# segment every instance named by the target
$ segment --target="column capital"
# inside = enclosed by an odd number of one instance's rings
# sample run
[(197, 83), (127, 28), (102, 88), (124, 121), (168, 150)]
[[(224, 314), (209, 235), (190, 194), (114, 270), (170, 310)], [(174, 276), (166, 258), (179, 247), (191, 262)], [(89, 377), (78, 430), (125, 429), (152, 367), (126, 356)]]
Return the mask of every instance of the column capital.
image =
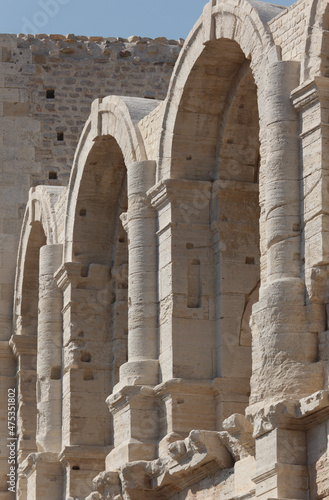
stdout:
[(83, 266), (83, 263), (66, 262), (55, 272), (54, 277), (57, 282), (59, 288), (64, 291), (69, 285), (76, 285), (81, 282), (86, 282), (87, 280), (94, 281), (93, 289), (99, 289), (103, 288), (104, 282), (108, 279), (110, 271), (109, 266), (93, 263), (88, 266)]
[[(16, 358), (20, 356), (25, 354), (29, 355), (33, 354), (35, 355), (37, 348), (37, 337), (35, 336), (21, 335), (13, 334), (8, 344), (7, 342), (8, 350), (11, 347), (13, 353)], [(0, 346), (0, 357), (2, 357), (2, 349)]]
[(316, 76), (313, 80), (308, 80), (301, 85), (294, 89), (291, 93), (291, 100), (293, 105), (298, 112), (300, 112), (315, 104), (316, 103), (321, 102), (322, 99), (327, 99), (329, 96), (329, 78), (320, 76)]
[(78, 281), (81, 276), (82, 264), (80, 263), (66, 262), (55, 272), (54, 277), (57, 282), (59, 289), (65, 290), (68, 285), (75, 281)]
[(147, 193), (153, 207), (157, 209), (161, 208), (168, 203), (181, 200), (193, 202), (196, 198), (196, 196), (201, 196), (205, 197), (209, 200), (211, 195), (211, 191), (213, 183), (209, 181), (200, 181), (181, 179), (164, 179), (153, 186)]
[(59, 455), (56, 453), (46, 453), (42, 452), (40, 453), (33, 453), (29, 454), (27, 458), (23, 461), (19, 468), (19, 474), (27, 477), (34, 472), (38, 464), (59, 464)]

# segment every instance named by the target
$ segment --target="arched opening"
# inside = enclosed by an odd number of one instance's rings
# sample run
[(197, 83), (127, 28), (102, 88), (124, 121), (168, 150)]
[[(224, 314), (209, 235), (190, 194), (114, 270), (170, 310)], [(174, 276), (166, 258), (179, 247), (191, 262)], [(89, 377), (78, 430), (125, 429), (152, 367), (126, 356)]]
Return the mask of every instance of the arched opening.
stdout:
[[(185, 317), (193, 320), (190, 326), (189, 344), (189, 355), (185, 357), (184, 366), (185, 374), (189, 373), (187, 367), (191, 365), (189, 378), (199, 379), (221, 379), (217, 410), (217, 428), (221, 428), (221, 421), (233, 413), (243, 413), (247, 405), (250, 391), (251, 363), (251, 336), (249, 322), (252, 306), (257, 301), (260, 278), (260, 241), (259, 228), (260, 204), (258, 187), (260, 158), (259, 121), (257, 91), (249, 60), (235, 41), (224, 39), (207, 42), (195, 63), (184, 86), (177, 112), (172, 143), (171, 178), (190, 180), (189, 201), (183, 200), (185, 194), (180, 192), (181, 204), (190, 204), (184, 222), (188, 224), (185, 259), (188, 263), (192, 257), (198, 261), (198, 280), (199, 285), (198, 311), (187, 310)], [(177, 298), (184, 293), (188, 304), (188, 278), (186, 291), (177, 288)], [(175, 344), (187, 341), (179, 333)], [(184, 376), (177, 371), (177, 376)]]
[(126, 177), (126, 171), (123, 157), (120, 147), (112, 136), (103, 136), (96, 139), (94, 144), (88, 155), (80, 183), (77, 202), (75, 209), (75, 216), (73, 234), (73, 261), (78, 262), (85, 266), (95, 263), (106, 265), (110, 265), (112, 261), (112, 254), (115, 247), (113, 236), (116, 232), (118, 221), (118, 207), (120, 203), (124, 204)]
[(16, 308), (20, 313), (16, 320), (16, 334), (14, 344), (17, 353), (18, 397), (17, 431), (18, 435), (18, 463), (22, 463), (29, 454), (37, 451), (36, 440), (37, 418), (37, 396), (36, 392), (37, 370), (37, 342), (38, 320), (39, 278), (39, 262), (40, 248), (46, 244), (46, 236), (41, 222), (35, 221), (30, 225), (26, 246), (24, 265), (22, 272), (21, 294), (16, 299)]
[(46, 237), (41, 222), (36, 221), (32, 223), (29, 239), (27, 245), (24, 268), (22, 289), (21, 302), (21, 318), (22, 334), (37, 337), (38, 310), (39, 280), (39, 260), (40, 248), (46, 244)]
[(253, 304), (257, 302), (260, 283), (260, 246), (259, 223), (260, 212), (259, 195), (259, 120), (257, 100), (257, 89), (247, 61), (245, 61), (240, 69), (238, 83), (229, 97), (227, 117), (221, 142), (217, 151), (218, 187), (214, 200), (217, 206), (212, 214), (218, 231), (219, 250), (216, 258), (216, 275), (222, 277), (217, 282), (216, 298), (218, 314), (216, 329), (217, 341), (217, 376), (226, 379), (236, 380), (239, 386), (239, 400), (233, 405), (222, 405), (222, 420), (234, 412), (244, 413), (250, 391), (250, 380), (252, 368), (251, 357), (252, 338), (249, 323)]
[[(67, 373), (76, 369), (81, 372), (82, 384), (71, 385), (71, 396), (78, 392), (83, 398), (82, 383), (88, 393), (93, 383), (98, 391), (91, 397), (99, 409), (99, 430), (91, 443), (103, 446), (112, 444), (111, 417), (105, 401), (119, 380), (119, 367), (127, 361), (128, 325), (128, 239), (120, 218), (120, 214), (127, 212), (127, 187), (125, 162), (121, 149), (113, 136), (102, 136), (97, 138), (86, 159), (77, 194), (72, 235), (72, 261), (81, 265), (80, 275), (71, 290), (71, 300), (78, 303), (77, 316), (72, 309), (73, 327), (64, 332), (64, 351), (71, 351), (74, 359), (68, 361), (63, 371)], [(86, 421), (74, 438), (77, 444), (87, 444), (86, 429), (94, 429), (93, 418), (86, 417)], [(71, 407), (72, 418), (79, 422), (79, 414)]]

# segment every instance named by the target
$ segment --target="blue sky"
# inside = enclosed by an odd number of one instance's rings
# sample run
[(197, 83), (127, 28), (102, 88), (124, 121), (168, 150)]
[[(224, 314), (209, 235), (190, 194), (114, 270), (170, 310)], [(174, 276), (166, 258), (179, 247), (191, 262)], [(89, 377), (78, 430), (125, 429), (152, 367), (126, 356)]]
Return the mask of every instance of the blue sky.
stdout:
[[(151, 37), (164, 36), (175, 39), (180, 37), (185, 38), (202, 12), (206, 0), (87, 0), (7, 0), (1, 9), (0, 24), (0, 33), (52, 33), (84, 35), (115, 36), (127, 37), (131, 35), (135, 35)], [(288, 5), (292, 3), (288, 0), (284, 0), (281, 4)]]

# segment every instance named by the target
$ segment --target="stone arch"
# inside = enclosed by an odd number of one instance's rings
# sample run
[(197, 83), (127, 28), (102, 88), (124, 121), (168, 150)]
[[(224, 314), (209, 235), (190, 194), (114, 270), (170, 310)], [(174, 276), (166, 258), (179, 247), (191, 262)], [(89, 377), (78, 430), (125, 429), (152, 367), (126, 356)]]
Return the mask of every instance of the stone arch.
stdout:
[[(159, 160), (157, 178), (159, 185), (165, 185), (172, 208), (172, 228), (165, 228), (172, 241), (172, 269), (160, 258), (160, 280), (166, 281), (166, 273), (172, 272), (173, 320), (160, 326), (160, 345), (165, 344), (170, 329), (172, 337), (172, 372), (166, 376), (202, 379), (225, 379), (226, 386), (236, 392), (235, 411), (243, 412), (248, 403), (251, 371), (251, 347), (250, 336), (246, 330), (253, 303), (257, 302), (260, 277), (260, 241), (259, 228), (260, 210), (258, 181), (261, 176), (263, 190), (265, 181), (260, 164), (265, 166), (267, 131), (266, 115), (268, 88), (265, 75), (269, 68), (281, 60), (266, 22), (282, 11), (282, 7), (268, 6), (248, 1), (223, 3), (213, 0), (207, 4), (201, 17), (192, 30), (179, 57), (171, 82), (165, 107), (158, 156)], [(215, 425), (219, 428), (232, 409), (225, 399), (225, 388), (221, 393)], [(189, 320), (189, 356), (185, 355), (182, 319), (184, 313), (184, 321)], [(160, 364), (165, 368), (165, 358), (170, 349), (160, 354)], [(210, 404), (207, 408), (210, 416), (212, 411)]]
[[(137, 162), (147, 160), (147, 155), (139, 126), (139, 122), (159, 105), (159, 101), (136, 98), (111, 96), (94, 101), (89, 119), (82, 134), (75, 157), (68, 190), (65, 231), (64, 261), (79, 263), (83, 266), (82, 273), (88, 274), (88, 267), (96, 264), (110, 268), (111, 278), (104, 293), (107, 297), (101, 307), (105, 307), (108, 301), (115, 303), (117, 323), (122, 331), (118, 335), (122, 339), (127, 337), (127, 305), (128, 251), (127, 236), (120, 217), (127, 209), (127, 182), (126, 167)], [(113, 361), (112, 386), (118, 382), (119, 366), (126, 360), (127, 348), (119, 343), (118, 359)], [(115, 311), (107, 313), (112, 317)]]
[[(195, 25), (188, 37), (176, 65), (168, 92), (167, 102), (164, 112), (159, 150), (159, 164), (158, 179), (180, 175), (174, 172), (171, 160), (173, 152), (173, 143), (179, 110), (185, 90), (193, 68), (195, 69), (207, 50), (212, 58), (212, 47), (216, 53), (215, 43), (221, 40), (225, 43), (234, 42), (240, 49), (241, 64), (245, 59), (249, 62), (258, 92), (259, 109), (264, 109), (264, 76), (268, 64), (277, 62), (280, 57), (267, 24), (270, 19), (282, 11), (282, 7), (247, 1), (237, 2), (233, 0), (224, 3), (212, 0), (205, 6), (203, 14)], [(218, 42), (217, 58), (219, 63), (220, 47)], [(265, 132), (261, 131), (262, 135), (265, 141)], [(262, 123), (262, 115), (259, 119)]]
[[(105, 400), (112, 392), (114, 385), (119, 382), (119, 367), (127, 361), (128, 322), (128, 240), (124, 226), (124, 215), (128, 209), (127, 190), (127, 167), (134, 169), (134, 165), (148, 159), (139, 125), (139, 122), (159, 105), (158, 101), (135, 98), (111, 96), (94, 101), (90, 115), (78, 144), (68, 188), (65, 225), (64, 262), (57, 278), (64, 293), (64, 331), (63, 336), (64, 360), (64, 371), (72, 389), (65, 394), (63, 404), (70, 409), (70, 422), (64, 432), (68, 443), (88, 445), (96, 424), (90, 414), (83, 417), (83, 429), (79, 417), (79, 410), (74, 408), (80, 398), (84, 398), (93, 384), (98, 389), (88, 396), (88, 404), (98, 408), (99, 425), (92, 443), (100, 447), (100, 464), (104, 459), (104, 446), (112, 445), (111, 418)], [(74, 466), (83, 458), (77, 450)], [(92, 470), (86, 473), (92, 477)]]
[[(91, 114), (85, 126), (76, 151), (69, 184), (66, 214), (64, 260), (69, 262), (74, 260), (73, 250), (72, 246), (76, 227), (78, 198), (83, 184), (83, 177), (91, 163), (100, 162), (105, 168), (106, 160), (116, 155), (118, 161), (123, 165), (128, 165), (138, 161), (146, 161), (147, 157), (142, 136), (138, 123), (155, 108), (159, 105), (159, 101), (125, 97), (110, 96), (103, 99), (96, 99), (92, 106)], [(97, 160), (97, 155), (102, 157), (101, 161)]]
[[(61, 187), (39, 186), (30, 190), (28, 202), (23, 221), (18, 252), (17, 271), (15, 283), (14, 306), (14, 334), (11, 340), (11, 344), (18, 363), (18, 389), (19, 403), (17, 420), (19, 441), (18, 450), (18, 460), (20, 465), (29, 454), (37, 451), (36, 439), (37, 425), (37, 397), (36, 392), (37, 370), (38, 303), (39, 297), (39, 258), (41, 246), (50, 245), (57, 245), (59, 239), (54, 205), (65, 188)], [(24, 480), (19, 479), (18, 489), (25, 489)]]
[(329, 61), (327, 48), (329, 41), (329, 10), (328, 3), (323, 0), (313, 0), (308, 7), (308, 15), (305, 33), (305, 48), (301, 68), (301, 83), (302, 83), (316, 76), (329, 76)]
[[(27, 260), (35, 261), (36, 257), (33, 253), (37, 254), (41, 246), (45, 244), (53, 245), (59, 243), (56, 216), (54, 206), (58, 198), (65, 188), (59, 186), (55, 187), (45, 186), (39, 186), (30, 190), (28, 202), (24, 216), (23, 221), (18, 252), (17, 267), (17, 272), (15, 282), (14, 305), (14, 319), (16, 330), (19, 326), (17, 322), (22, 313), (21, 309), (24, 292), (24, 277)], [(25, 297), (30, 299), (33, 297)]]

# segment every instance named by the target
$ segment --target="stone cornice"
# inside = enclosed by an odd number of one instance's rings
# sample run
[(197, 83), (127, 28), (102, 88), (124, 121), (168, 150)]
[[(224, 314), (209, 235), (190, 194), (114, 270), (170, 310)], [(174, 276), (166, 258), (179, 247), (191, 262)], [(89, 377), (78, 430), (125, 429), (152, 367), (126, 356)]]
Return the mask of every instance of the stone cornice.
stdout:
[(40, 464), (59, 464), (59, 455), (56, 453), (31, 453), (22, 463), (19, 468), (19, 475), (27, 477), (28, 476), (35, 471), (36, 467)]
[(188, 201), (192, 201), (195, 197), (197, 193), (207, 193), (206, 197), (210, 197), (212, 186), (212, 182), (208, 181), (200, 181), (180, 179), (166, 179), (155, 184), (152, 188), (148, 190), (147, 195), (150, 199), (152, 206), (157, 209), (161, 208), (171, 202)]
[(329, 78), (319, 76), (314, 78), (314, 80), (309, 80), (298, 87), (291, 92), (291, 100), (293, 105), (298, 112), (302, 111), (322, 100), (324, 98), (329, 98)]
[(112, 394), (105, 400), (111, 412), (114, 413), (119, 410), (128, 403), (132, 407), (137, 401), (137, 406), (142, 397), (142, 400), (147, 399), (154, 398), (155, 394), (152, 387), (144, 386), (125, 386), (118, 391)]
[(89, 286), (93, 289), (102, 289), (110, 276), (110, 267), (106, 265), (96, 263), (92, 263), (85, 268), (81, 263), (71, 263), (65, 263), (58, 269), (54, 275), (55, 280), (57, 281), (58, 287), (64, 291), (69, 285), (78, 286), (76, 285), (80, 282), (86, 283), (88, 279)]
[(35, 354), (37, 350), (37, 337), (35, 336), (20, 335), (14, 334), (11, 338), (9, 342), (10, 347), (11, 347), (14, 354), (17, 357), (23, 354)]
[(70, 465), (74, 462), (81, 460), (86, 460), (90, 462), (90, 460), (105, 460), (107, 454), (111, 451), (113, 447), (109, 446), (97, 446), (79, 445), (74, 446), (65, 446), (62, 450), (59, 455), (59, 460), (62, 464), (66, 465)]
[(64, 290), (74, 281), (76, 281), (81, 278), (81, 274), (82, 264), (80, 263), (66, 262), (58, 269), (54, 275), (54, 278), (57, 282), (59, 288)]

